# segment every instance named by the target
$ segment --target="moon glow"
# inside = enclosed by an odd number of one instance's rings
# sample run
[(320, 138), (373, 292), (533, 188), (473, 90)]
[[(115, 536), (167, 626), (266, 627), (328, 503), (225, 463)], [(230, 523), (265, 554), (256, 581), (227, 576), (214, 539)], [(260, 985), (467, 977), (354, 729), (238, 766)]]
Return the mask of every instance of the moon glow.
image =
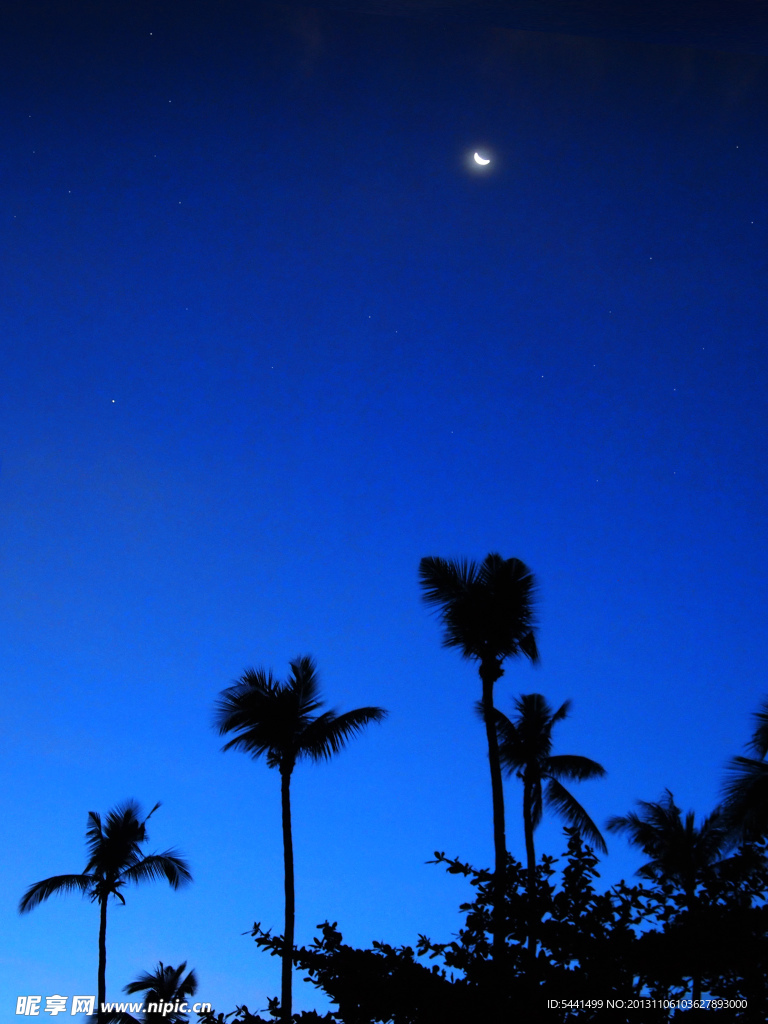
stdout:
[(478, 152), (474, 152), (474, 160), (478, 165), (483, 166), (490, 164), (490, 159), (483, 158)]

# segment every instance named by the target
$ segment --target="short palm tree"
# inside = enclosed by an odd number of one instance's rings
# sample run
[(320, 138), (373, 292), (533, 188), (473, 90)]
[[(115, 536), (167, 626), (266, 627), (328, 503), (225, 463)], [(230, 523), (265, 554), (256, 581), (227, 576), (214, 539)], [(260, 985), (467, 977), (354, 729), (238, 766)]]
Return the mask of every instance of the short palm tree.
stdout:
[[(162, 1008), (169, 1003), (174, 1005), (185, 1002), (188, 996), (193, 996), (197, 990), (198, 984), (194, 970), (190, 970), (187, 975), (182, 977), (187, 965), (185, 961), (177, 967), (167, 966), (160, 962), (154, 972), (144, 974), (124, 987), (124, 991), (129, 994), (144, 992), (144, 1003), (146, 1008), (141, 1024), (187, 1024), (188, 1018), (185, 1013), (171, 1011), (165, 1015)], [(153, 1004), (159, 1005), (160, 1009), (155, 1012), (147, 1008)]]
[(490, 553), (480, 565), (468, 560), (455, 561), (434, 557), (421, 558), (419, 571), (424, 602), (438, 608), (444, 629), (442, 646), (459, 649), (463, 657), (477, 662), (482, 686), (482, 707), (486, 730), (491, 781), (495, 861), (492, 923), (494, 960), (499, 964), (504, 946), (502, 903), (505, 884), (506, 844), (503, 788), (497, 733), (494, 727), (493, 686), (504, 673), (503, 662), (510, 657), (523, 657), (536, 664), (538, 656), (534, 630), (535, 623), (534, 608), (536, 588), (533, 574), (523, 562), (514, 558), (502, 559), (500, 555)]
[[(640, 877), (659, 883), (672, 883), (682, 892), (686, 908), (695, 920), (699, 908), (697, 889), (708, 873), (724, 856), (733, 843), (733, 834), (721, 810), (717, 809), (697, 827), (693, 811), (687, 812), (684, 822), (680, 808), (675, 805), (673, 794), (667, 789), (659, 802), (637, 801), (641, 811), (610, 818), (607, 824), (608, 831), (624, 834), (632, 845), (642, 850), (650, 859), (636, 871)], [(696, 965), (692, 980), (692, 999), (701, 999), (701, 973)]]
[(316, 714), (322, 706), (315, 664), (312, 658), (304, 656), (290, 662), (291, 674), (286, 682), (277, 681), (269, 671), (248, 669), (234, 685), (223, 691), (216, 707), (215, 723), (220, 735), (234, 732), (235, 736), (222, 749), (241, 749), (256, 759), (264, 756), (269, 767), (278, 769), (281, 777), (281, 797), (284, 858), (285, 908), (285, 929), (282, 959), (281, 1018), (289, 1022), (292, 1017), (291, 967), (294, 944), (295, 900), (290, 794), (291, 777), (296, 762), (303, 759), (318, 761), (329, 758), (343, 748), (348, 740), (372, 721), (381, 721), (387, 712), (377, 707), (364, 707), (338, 715), (333, 711)]
[(606, 853), (606, 844), (598, 828), (582, 806), (564, 786), (562, 781), (581, 781), (605, 776), (605, 770), (602, 765), (584, 756), (567, 754), (552, 755), (552, 733), (555, 725), (567, 717), (572, 703), (566, 700), (555, 712), (542, 695), (535, 693), (520, 696), (515, 702), (516, 716), (512, 721), (499, 711), (495, 711), (499, 741), (499, 753), (502, 766), (508, 774), (515, 774), (523, 783), (523, 817), (527, 864), (527, 881), (529, 912), (529, 951), (532, 959), (536, 951), (536, 924), (535, 909), (536, 865), (534, 833), (542, 818), (544, 806), (550, 808), (600, 851)]
[(175, 890), (192, 880), (187, 863), (173, 850), (142, 856), (141, 845), (148, 840), (146, 822), (161, 804), (156, 804), (146, 818), (141, 819), (139, 805), (134, 801), (128, 801), (108, 812), (105, 824), (98, 813), (89, 811), (86, 833), (86, 841), (89, 858), (83, 873), (55, 876), (31, 885), (19, 903), (19, 913), (26, 913), (56, 893), (79, 892), (100, 905), (97, 1021), (101, 1024), (103, 1017), (102, 1008), (106, 995), (106, 939), (107, 905), (111, 895), (125, 905), (121, 889), (128, 883), (136, 884), (164, 877)]
[(754, 716), (755, 728), (747, 747), (750, 756), (738, 756), (733, 758), (727, 767), (728, 777), (725, 786), (724, 809), (729, 825), (740, 838), (747, 841), (768, 836), (768, 727), (768, 699), (765, 699)]

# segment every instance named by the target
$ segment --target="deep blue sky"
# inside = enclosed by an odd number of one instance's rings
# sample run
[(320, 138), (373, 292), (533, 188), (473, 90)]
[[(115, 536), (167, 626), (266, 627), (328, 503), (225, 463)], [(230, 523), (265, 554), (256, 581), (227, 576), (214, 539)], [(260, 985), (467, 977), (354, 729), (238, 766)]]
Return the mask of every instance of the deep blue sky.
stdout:
[[(318, 921), (336, 920), (348, 942), (446, 940), (458, 929), (466, 884), (424, 864), (436, 848), (488, 867), (492, 859), (489, 780), (474, 666), (441, 649), (439, 626), (420, 601), (416, 572), (422, 555), (521, 557), (540, 579), (540, 668), (511, 664), (496, 690), (502, 710), (522, 691), (575, 701), (572, 718), (558, 727), (555, 749), (599, 759), (609, 776), (575, 790), (598, 823), (670, 788), (683, 808), (707, 814), (717, 801), (724, 763), (750, 736), (750, 715), (766, 692), (765, 393), (768, 60), (737, 41), (718, 49), (650, 45), (640, 33), (621, 39), (518, 29), (502, 15), (423, 19), (324, 8), (205, 6), (21, 4), (0, 31), (2, 318), (2, 817), (0, 1003), (11, 1015), (17, 994), (95, 993), (98, 915), (89, 903), (62, 897), (19, 919), (15, 906), (32, 881), (84, 868), (86, 815), (130, 797), (164, 804), (152, 820), (150, 850), (177, 846), (190, 860), (197, 882), (182, 894), (148, 885), (109, 911), (108, 996), (160, 960), (196, 967), (202, 997), (227, 1012), (239, 1001), (260, 1009), (278, 989), (279, 966), (242, 935), (255, 921), (282, 930), (282, 858), (277, 774), (235, 752), (223, 754), (210, 722), (216, 695), (251, 664), (285, 676), (291, 657), (314, 654), (330, 706), (384, 705), (391, 714), (327, 766), (299, 765), (294, 778), (298, 942), (308, 942)], [(631, 875), (641, 860), (616, 837), (602, 871), (606, 884)], [(509, 848), (523, 857), (519, 789), (507, 784)], [(560, 825), (543, 825), (539, 849), (561, 852)], [(323, 1005), (316, 991), (296, 981), (296, 1008)], [(482, 145), (494, 159), (483, 174), (466, 161)]]

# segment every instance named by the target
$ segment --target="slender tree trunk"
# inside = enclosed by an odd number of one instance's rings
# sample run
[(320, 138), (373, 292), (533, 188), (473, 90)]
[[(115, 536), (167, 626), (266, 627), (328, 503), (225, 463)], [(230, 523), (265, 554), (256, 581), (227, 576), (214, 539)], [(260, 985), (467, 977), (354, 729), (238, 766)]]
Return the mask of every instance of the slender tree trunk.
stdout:
[(107, 906), (108, 895), (104, 895), (100, 899), (99, 956), (98, 973), (97, 1020), (98, 1024), (102, 1024), (103, 1018), (103, 1005), (106, 1000), (106, 940)]
[(281, 1019), (289, 1024), (292, 1018), (292, 954), (294, 946), (295, 904), (294, 872), (290, 797), (290, 787), (291, 768), (281, 770), (282, 823), (283, 831), (284, 861), (285, 918), (284, 945), (282, 962)]
[[(694, 1002), (700, 1002), (702, 993), (702, 980), (700, 934), (700, 916), (697, 898), (693, 889), (689, 889), (687, 893), (689, 920), (691, 926), (693, 963), (692, 982), (692, 991), (691, 995)], [(699, 1015), (701, 1011), (697, 1009), (695, 1014)]]
[(489, 663), (482, 662), (479, 670), (482, 682), (482, 701), (488, 744), (492, 794), (494, 846), (495, 852), (495, 866), (493, 884), (493, 900), (491, 924), (492, 932), (492, 950), (497, 1003), (500, 1008), (503, 979), (503, 961), (505, 950), (504, 917), (504, 902), (507, 852), (506, 848), (504, 802), (502, 779), (497, 730), (495, 722), (493, 698), (493, 684), (503, 674), (499, 664), (495, 660)]
[(527, 864), (528, 955), (529, 959), (529, 971), (531, 975), (531, 984), (535, 983), (533, 974), (536, 958), (537, 943), (536, 880), (536, 864), (534, 838), (532, 799), (532, 792), (530, 784), (524, 780), (523, 806), (524, 828)]

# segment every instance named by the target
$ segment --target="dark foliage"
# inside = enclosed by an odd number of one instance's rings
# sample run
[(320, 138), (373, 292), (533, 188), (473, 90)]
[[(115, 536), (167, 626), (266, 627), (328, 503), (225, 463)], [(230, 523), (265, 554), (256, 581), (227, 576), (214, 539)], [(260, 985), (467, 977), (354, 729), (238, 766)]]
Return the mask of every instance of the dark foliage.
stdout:
[[(691, 914), (688, 895), (676, 879), (658, 879), (647, 885), (627, 886), (624, 881), (604, 892), (597, 892), (597, 857), (575, 828), (566, 829), (567, 851), (562, 864), (545, 855), (537, 865), (537, 908), (541, 921), (535, 985), (531, 985), (526, 946), (526, 869), (509, 856), (505, 876), (504, 918), (503, 1011), (510, 1022), (544, 1019), (555, 1024), (576, 1022), (647, 1023), (697, 1019), (694, 1012), (660, 1006), (659, 1001), (689, 998), (692, 964), (701, 965), (704, 992), (715, 998), (748, 1000), (748, 1007), (717, 1011), (718, 1021), (751, 1023), (768, 1019), (768, 869), (764, 846), (748, 846), (724, 860), (699, 883), (695, 915)], [(466, 876), (475, 891), (474, 899), (460, 906), (465, 922), (452, 942), (439, 943), (421, 935), (414, 948), (374, 942), (369, 950), (346, 946), (336, 923), (323, 923), (311, 946), (293, 949), (293, 963), (308, 975), (307, 980), (325, 992), (337, 1007), (323, 1017), (313, 1012), (293, 1016), (296, 1024), (472, 1024), (489, 1019), (499, 1006), (491, 957), (492, 873), (437, 852), (433, 863), (443, 864), (449, 873)], [(277, 999), (271, 1000), (266, 1020), (242, 1007), (228, 1015), (202, 1015), (199, 1024), (271, 1024), (280, 1017)], [(263, 931), (257, 923), (251, 932), (259, 948), (281, 957), (283, 938)], [(632, 998), (646, 1000), (641, 1009), (629, 1008)], [(610, 999), (626, 1002), (624, 1007), (607, 1005)], [(577, 1007), (561, 1005), (565, 1001), (584, 1001)]]

